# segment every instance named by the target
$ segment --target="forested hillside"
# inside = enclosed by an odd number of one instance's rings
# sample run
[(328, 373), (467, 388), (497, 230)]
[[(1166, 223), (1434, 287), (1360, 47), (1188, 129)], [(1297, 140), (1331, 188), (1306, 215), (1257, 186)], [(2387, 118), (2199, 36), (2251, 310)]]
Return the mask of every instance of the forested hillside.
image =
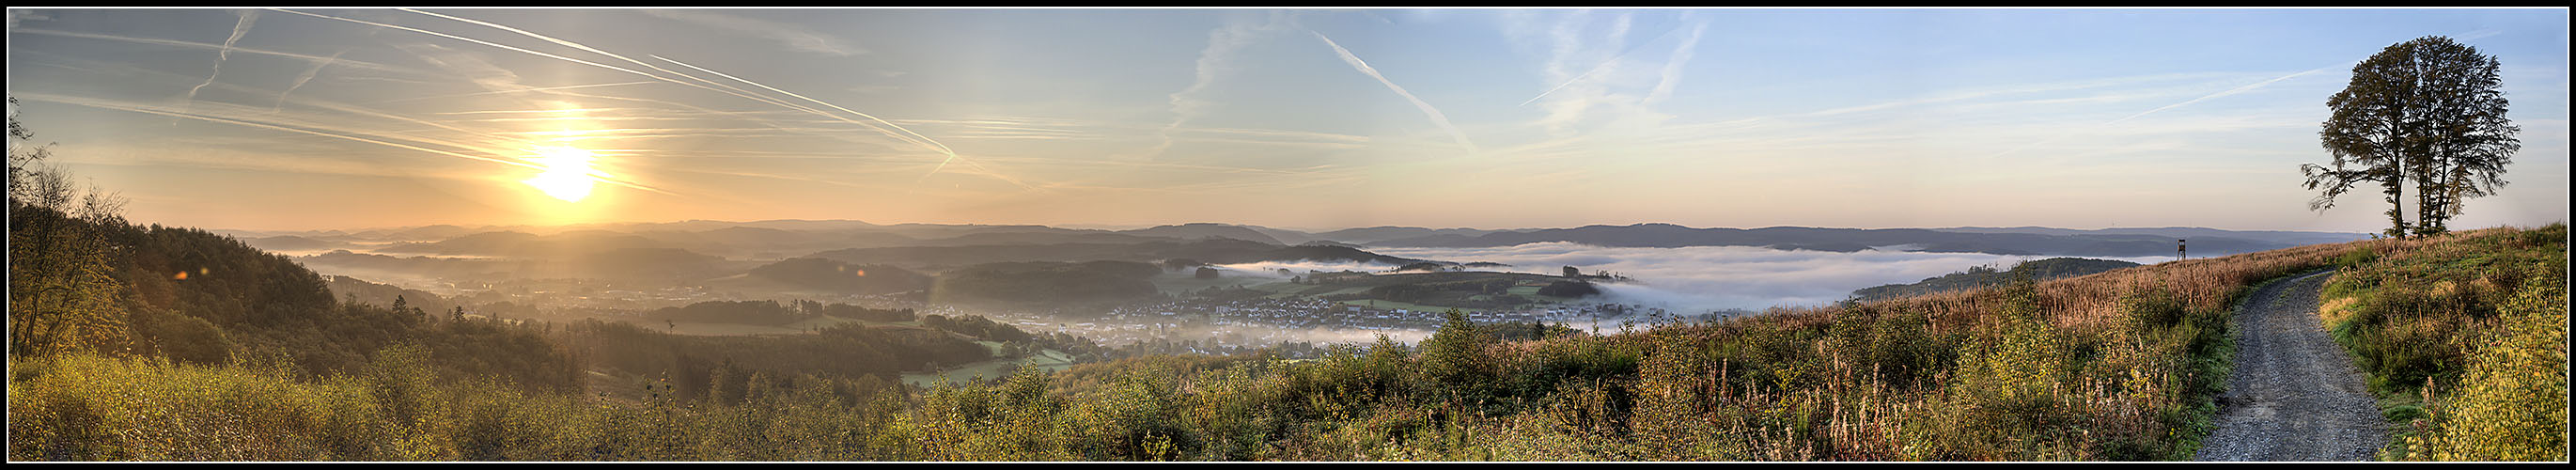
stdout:
[(2024, 272), (2039, 280), (2046, 280), (2091, 274), (2135, 266), (2139, 264), (2125, 261), (2060, 257), (2023, 262), (2004, 270), (1981, 266), (1908, 284), (1890, 284), (1856, 290), (1853, 294), (1853, 300), (1867, 301), (1956, 290), (1970, 290), (2003, 285)]

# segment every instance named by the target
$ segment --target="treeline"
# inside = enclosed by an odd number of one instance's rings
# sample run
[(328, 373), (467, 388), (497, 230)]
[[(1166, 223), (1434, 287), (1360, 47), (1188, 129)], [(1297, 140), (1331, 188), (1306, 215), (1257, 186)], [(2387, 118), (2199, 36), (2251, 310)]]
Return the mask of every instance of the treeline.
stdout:
[(945, 302), (997, 301), (1023, 303), (1075, 303), (1136, 300), (1161, 295), (1149, 279), (1162, 272), (1161, 268), (1146, 263), (1119, 261), (1094, 261), (1080, 263), (1032, 262), (987, 263), (944, 272), (939, 276), (931, 295), (934, 301)]
[(748, 272), (749, 276), (781, 282), (798, 287), (867, 294), (905, 292), (927, 289), (933, 284), (931, 277), (893, 266), (879, 265), (850, 265), (824, 258), (793, 258), (755, 268)]
[(681, 322), (749, 324), (778, 326), (829, 316), (855, 320), (882, 322), (901, 322), (915, 320), (914, 313), (909, 309), (875, 309), (839, 303), (825, 304), (813, 301), (801, 300), (785, 303), (769, 300), (746, 301), (703, 301), (680, 307), (666, 307), (647, 312), (643, 315), (648, 319)]
[(683, 398), (704, 397), (719, 376), (735, 382), (736, 389), (754, 372), (785, 381), (804, 374), (834, 380), (854, 380), (890, 383), (903, 372), (929, 370), (939, 364), (955, 365), (991, 359), (990, 350), (967, 339), (929, 329), (842, 324), (820, 329), (815, 334), (763, 336), (699, 336), (673, 335), (626, 323), (586, 320), (569, 324), (557, 339), (591, 365), (614, 376), (664, 379), (670, 381), (670, 393)]
[(2064, 257), (2059, 257), (2017, 263), (2008, 270), (2001, 270), (1987, 266), (1972, 267), (1968, 270), (1925, 279), (1911, 284), (1890, 284), (1855, 290), (1850, 298), (1855, 301), (1869, 301), (1955, 290), (1965, 290), (1989, 288), (2006, 284), (2015, 276), (2027, 273), (2036, 279), (2045, 280), (2093, 274), (2118, 269), (2139, 266), (2139, 264), (2125, 261)]

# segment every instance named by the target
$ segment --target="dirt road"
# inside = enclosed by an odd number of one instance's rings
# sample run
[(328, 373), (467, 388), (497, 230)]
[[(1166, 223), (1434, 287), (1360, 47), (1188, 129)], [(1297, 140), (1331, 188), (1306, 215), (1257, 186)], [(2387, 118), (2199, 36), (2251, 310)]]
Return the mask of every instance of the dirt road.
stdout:
[(2198, 461), (2371, 461), (2375, 450), (2387, 442), (2388, 430), (2358, 368), (2341, 346), (2334, 343), (2316, 315), (2319, 292), (2332, 271), (2304, 275), (2268, 285), (2249, 295), (2235, 316), (2240, 333), (2229, 391), (2220, 396), (2217, 425), (2196, 455)]

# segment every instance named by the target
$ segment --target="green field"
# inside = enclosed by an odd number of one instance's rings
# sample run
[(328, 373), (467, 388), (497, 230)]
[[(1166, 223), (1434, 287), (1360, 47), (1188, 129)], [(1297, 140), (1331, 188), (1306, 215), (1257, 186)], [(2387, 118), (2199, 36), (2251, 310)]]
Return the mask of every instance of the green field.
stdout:
[[(951, 383), (961, 383), (979, 378), (990, 380), (1002, 377), (1007, 366), (1018, 363), (1021, 367), (1034, 367), (1052, 372), (1072, 368), (1074, 361), (1068, 354), (1056, 350), (1048, 349), (1026, 358), (1001, 358), (945, 368), (943, 371)], [(907, 384), (928, 387), (937, 382), (940, 373), (905, 373), (900, 379)], [(999, 343), (978, 341), (998, 351)]]
[(722, 323), (696, 323), (688, 322), (668, 323), (656, 325), (651, 322), (637, 322), (638, 325), (664, 330), (674, 334), (698, 336), (735, 336), (801, 334), (807, 332), (803, 329), (775, 326)]
[(731, 336), (804, 334), (837, 325), (854, 323), (874, 325), (921, 326), (918, 321), (884, 323), (872, 322), (827, 316), (815, 318), (777, 326), (747, 324), (682, 322), (672, 323), (635, 319), (628, 319), (623, 321), (657, 331), (666, 331), (674, 334), (698, 336)]
[(1184, 270), (1160, 274), (1148, 279), (1160, 291), (1167, 294), (1178, 294), (1198, 291), (1212, 287), (1230, 288), (1238, 286), (1263, 290), (1259, 286), (1267, 284), (1292, 285), (1272, 278), (1247, 276), (1238, 274), (1225, 276), (1213, 279), (1200, 279), (1195, 277), (1193, 270)]

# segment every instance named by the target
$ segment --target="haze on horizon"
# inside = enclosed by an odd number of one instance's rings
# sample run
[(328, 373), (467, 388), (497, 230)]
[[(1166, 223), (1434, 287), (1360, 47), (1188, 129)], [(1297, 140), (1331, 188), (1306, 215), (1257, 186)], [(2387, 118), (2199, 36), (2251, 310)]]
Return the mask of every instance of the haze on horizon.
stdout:
[(2193, 226), (2240, 230), (2375, 231), (2386, 223), (2376, 194), (2347, 194), (2334, 211), (2309, 212), (2297, 165), (2327, 160), (2315, 137), (2326, 97), (2345, 86), (2353, 64), (2388, 45), (2428, 35), (2446, 35), (2498, 58), (2522, 144), (2499, 195), (2471, 200), (2453, 227), (2533, 226), (2567, 219), (2567, 9), (1834, 9), (1404, 9), (1296, 10), (493, 9), (425, 10), (28, 9), (8, 9), (10, 111), (55, 148), (54, 163), (130, 199), (125, 215), (138, 222), (246, 230), (786, 219), (1117, 227), (1212, 222), (1309, 229), (1379, 226), (1510, 228), (1658, 222), (1700, 227)]

